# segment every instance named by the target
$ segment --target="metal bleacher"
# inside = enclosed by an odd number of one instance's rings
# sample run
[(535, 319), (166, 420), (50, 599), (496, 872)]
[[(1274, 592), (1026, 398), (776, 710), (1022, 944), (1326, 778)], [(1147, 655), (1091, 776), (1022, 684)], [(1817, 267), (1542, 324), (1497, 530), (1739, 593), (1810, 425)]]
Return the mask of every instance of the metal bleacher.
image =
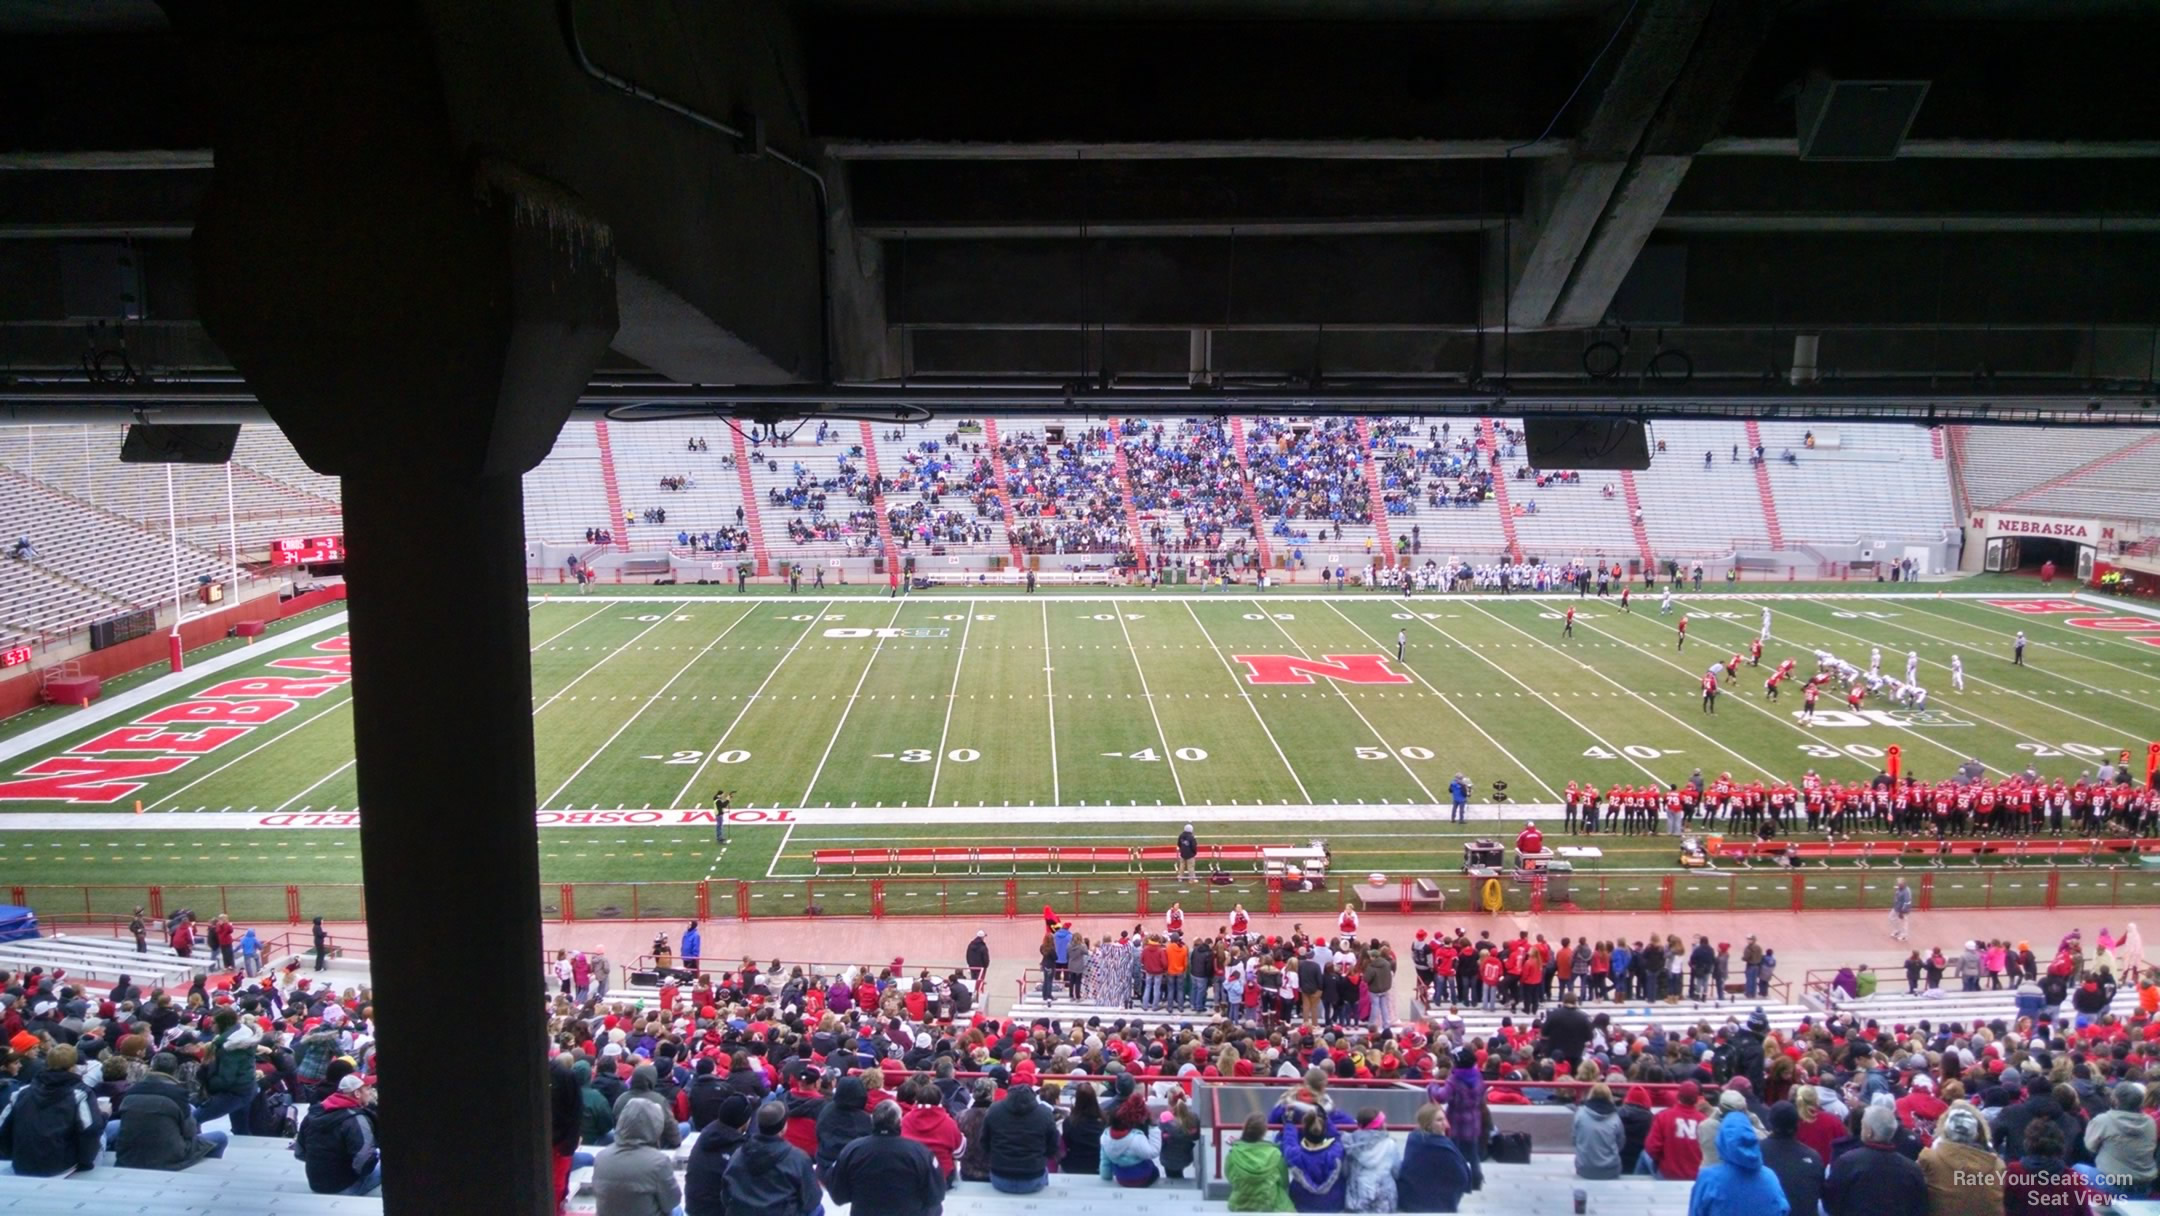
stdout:
[[(1784, 537), (1790, 542), (1863, 543), (1899, 539), (1935, 539), (1956, 523), (1950, 495), (1947, 456), (1935, 456), (1929, 432), (1921, 427), (1890, 425), (1838, 427), (1836, 446), (1805, 447), (1805, 424), (1765, 422), (1760, 427), (1766, 463)], [(1796, 461), (1788, 464), (1780, 456), (1789, 449)]]
[[(302, 1163), (292, 1156), (289, 1138), (231, 1137), (222, 1158), (198, 1162), (181, 1172), (117, 1168), (111, 1150), (103, 1151), (95, 1168), (66, 1177), (31, 1178), (0, 1171), (0, 1211), (10, 1216), (73, 1216), (141, 1213), (159, 1216), (233, 1216), (242, 1212), (302, 1216), (382, 1213), (381, 1194), (362, 1197), (314, 1194), (309, 1188)], [(222, 1118), (206, 1126), (205, 1130), (223, 1130)]]
[[(1651, 468), (1635, 477), (1651, 547), (1658, 557), (1718, 554), (1741, 548), (1767, 549), (1770, 543), (1753, 468), (1745, 459), (1747, 436), (1743, 423), (1661, 419), (1650, 426), (1651, 445), (1665, 444), (1665, 451), (1653, 451)], [(1739, 447), (1742, 459), (1732, 459), (1735, 447)], [(1703, 457), (1706, 451), (1713, 457), (1706, 467)]]
[(2043, 433), (2024, 428), (1959, 427), (1958, 444), (1962, 458), (1961, 472), (1969, 502), (1976, 508), (1991, 507), (2102, 458), (2152, 434), (2105, 428), (2090, 429), (2064, 428)]

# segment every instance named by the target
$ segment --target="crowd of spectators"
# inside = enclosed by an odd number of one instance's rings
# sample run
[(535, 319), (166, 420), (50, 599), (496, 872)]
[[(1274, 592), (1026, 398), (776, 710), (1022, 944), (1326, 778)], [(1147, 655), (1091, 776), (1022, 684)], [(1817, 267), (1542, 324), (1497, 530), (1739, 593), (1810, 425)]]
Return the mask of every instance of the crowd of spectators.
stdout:
[(1001, 436), (1000, 455), (1006, 470), (1005, 494), (1016, 518), (1012, 542), (1033, 553), (1119, 553), (1131, 550), (1123, 497), (1118, 488), (1111, 434), (1104, 427), (1064, 431), (1061, 443), (1051, 444), (1043, 433), (1019, 430)]
[(1119, 441), (1124, 448), (1133, 501), (1142, 518), (1151, 551), (1214, 551), (1228, 544), (1242, 544), (1253, 535), (1253, 515), (1245, 493), (1244, 475), (1225, 424), (1220, 419), (1186, 419), (1167, 427), (1160, 420), (1128, 419), (1122, 425)]
[(1340, 538), (1340, 525), (1370, 523), (1371, 499), (1362, 462), (1368, 458), (1354, 426), (1348, 420), (1331, 418), (1306, 421), (1273, 418), (1258, 420), (1249, 432), (1247, 457), (1263, 513), (1271, 519), (1271, 535), (1298, 542), (1313, 540), (1313, 531), (1295, 525), (1310, 522)]

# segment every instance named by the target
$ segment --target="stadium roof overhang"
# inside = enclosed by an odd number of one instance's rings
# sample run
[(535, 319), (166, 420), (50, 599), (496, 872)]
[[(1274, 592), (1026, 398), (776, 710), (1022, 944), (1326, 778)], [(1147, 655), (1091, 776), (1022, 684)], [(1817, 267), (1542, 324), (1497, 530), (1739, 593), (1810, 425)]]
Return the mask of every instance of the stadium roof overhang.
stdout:
[(2160, 14), (2136, 0), (1715, 4), (1708, 0), (1352, 0), (927, 0), (847, 0), (677, 8), (468, 0), (357, 11), (129, 0), (0, 3), (0, 402), (40, 421), (62, 410), (235, 407), (232, 365), (202, 320), (190, 241), (197, 209), (216, 183), (220, 133), (200, 96), (196, 52), (219, 39), (288, 39), (295, 51), (406, 21), (436, 62), (453, 140), (562, 186), (613, 229), (620, 327), (582, 406), (624, 416), (690, 407), (772, 419), (813, 411), (1191, 412), (1694, 413), (2010, 422), (2149, 422), (2160, 343), (2160, 111), (2141, 103)]

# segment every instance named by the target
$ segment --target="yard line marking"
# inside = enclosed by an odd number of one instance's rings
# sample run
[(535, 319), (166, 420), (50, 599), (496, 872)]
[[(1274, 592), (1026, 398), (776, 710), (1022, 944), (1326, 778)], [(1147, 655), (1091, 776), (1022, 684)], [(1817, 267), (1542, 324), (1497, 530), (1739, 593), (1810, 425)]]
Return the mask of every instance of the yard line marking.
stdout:
[[(1480, 726), (1446, 693), (1434, 686), (1406, 660), (1403, 665), (1414, 677), (1460, 717), (1475, 731), (1540, 787), (1556, 802), (1562, 798), (1559, 792), (1545, 782), (1535, 770), (1524, 764), (1509, 750)], [(1376, 645), (1385, 645), (1331, 602), (1329, 608)]]
[(933, 760), (933, 778), (931, 783), (928, 804), (935, 806), (936, 794), (948, 742), (953, 706), (957, 699), (957, 693), (965, 658), (967, 641), (974, 616), (975, 601), (969, 600), (961, 639), (938, 748)]
[(338, 766), (329, 773), (278, 806), (273, 810), (282, 811), (353, 766), (357, 760), (349, 759)]
[[(1591, 630), (1609, 638), (1613, 638), (1618, 645), (1625, 646), (1677, 670), (1697, 682), (1703, 677), (1690, 669), (1647, 648), (1628, 641), (1616, 634), (1592, 624), (1587, 618), (1581, 622), (1585, 629)], [(1782, 709), (1773, 710), (1756, 702), (1734, 694), (1731, 699), (1748, 708), (1753, 709), (1795, 730), (1810, 741), (1820, 741), (1820, 736), (1786, 716)], [(1880, 771), (1880, 766), (1864, 759), (1841, 753), (1839, 758), (1850, 763), (1871, 774)], [(1718, 658), (1725, 657), (1722, 651), (1718, 651)], [(1717, 620), (1712, 617), (1706, 617), (1705, 620)], [(1730, 754), (1739, 755), (1727, 748)], [(1726, 695), (1721, 692), (1721, 698)], [(1936, 741), (1928, 739), (1931, 743)], [(1753, 631), (1749, 630), (1752, 637)]]
[[(843, 708), (843, 712), (799, 801), (803, 805), (809, 804), (811, 794), (856, 702), (886, 638), (881, 634), (876, 641), (855, 686)], [(889, 630), (895, 627), (905, 603), (896, 605), (892, 619), (885, 628)]]
[(1043, 600), (1042, 605), (1043, 647), (1043, 658), (1046, 683), (1046, 703), (1048, 714), (1050, 757), (1053, 783), (1053, 805), (1061, 803), (1056, 746), (1054, 702), (1055, 698), (1050, 651), (1048, 620), (1048, 600)]
[[(1634, 690), (1608, 676), (1594, 665), (1583, 664), (1592, 674), (1701, 739), (1765, 777), (1774, 781), (1780, 779), (1774, 771), (1754, 762), (1732, 747), (1719, 741), (1654, 703)], [(1481, 606), (1472, 604), (1478, 611), (1506, 627), (1538, 643), (1544, 642), (1520, 627)]]
[[(2051, 670), (2047, 674), (2051, 677), (2127, 702), (2142, 710), (2150, 709), (2149, 703), (2125, 696), (2117, 692), (2078, 680)], [(2126, 667), (2092, 655), (2064, 651), (2072, 658), (2081, 658), (2121, 670), (2127, 673), (2149, 678), (2151, 672), (2141, 672), (2133, 668)], [(1962, 644), (1953, 640), (1908, 626), (1895, 625), (1887, 620), (1880, 623), (1918, 634), (1923, 637), (1928, 637), (1947, 645), (1958, 646)], [(1956, 618), (1937, 613), (1930, 612), (1916, 605), (1905, 605), (1922, 613), (1954, 624), (1958, 624), (1977, 629), (1986, 627), (1976, 623), (1960, 621)], [(2011, 693), (2029, 700), (2033, 699), (2027, 694), (1990, 681), (1983, 680), (1968, 673), (1968, 677), (1979, 683), (1987, 684), (1992, 687), (2002, 688)], [(2062, 647), (2038, 642), (2039, 647), (2048, 650), (2063, 650)], [(2153, 631), (2160, 634), (2160, 621), (2155, 621)], [(2113, 639), (2090, 638), (2081, 640), (2093, 641)], [(2066, 629), (2071, 627), (2058, 625), (2055, 627)], [(2093, 719), (2085, 718), (2086, 722), (2093, 722)], [(2043, 705), (2047, 702), (2035, 702)], [(2055, 623), (2049, 620), (2049, 624)]]
[(659, 618), (632, 638), (628, 643), (609, 651), (534, 709), (533, 716), (537, 717), (540, 712), (556, 701), (585, 678), (618, 655), (628, 650), (649, 633), (672, 620), (675, 613), (661, 613)]
[[(2023, 614), (1982, 600), (1981, 604), (1991, 613), (1998, 614), (2045, 628), (2055, 629), (2075, 635), (2084, 632), (2060, 623), (2061, 619), (2082, 614), (2076, 613), (2046, 614)], [(2084, 657), (2098, 663), (2147, 679), (2151, 678), (2152, 672), (2088, 655), (2079, 655), (2065, 649), (2063, 645), (2032, 641), (2028, 643), (2036, 648), (2061, 651), (2074, 657)], [(2114, 609), (2101, 604), (2092, 604), (2089, 612), (2093, 615), (2107, 615), (2118, 612), (2138, 612), (2134, 605), (2126, 604)], [(2105, 641), (2118, 644), (2118, 638), (2080, 637), (2085, 642)], [(2160, 633), (2160, 620), (2156, 620), (2153, 628)], [(2012, 595), (1998, 598), (2020, 598)], [(2085, 603), (2081, 596), (2077, 602)], [(2070, 598), (2064, 596), (2050, 598)]]
[(348, 694), (344, 698), (326, 707), (313, 715), (242, 753), (176, 789), (158, 796), (160, 800), (176, 799), (179, 795), (303, 729), (323, 719), (336, 710), (351, 705), (350, 684), (344, 686)]
[[(1312, 799), (1295, 768), (1291, 765), (1260, 711), (1255, 701), (1249, 697), (1242, 697), (1265, 735), (1297, 787), (1302, 801), (1310, 803)], [(1235, 668), (1216, 645), (1205, 626), (1201, 622), (1191, 604), (1186, 603), (1187, 611), (1231, 677), (1233, 685), (1243, 691), (1242, 685)]]
[[(1405, 773), (1424, 794), (1427, 801), (1437, 803), (1438, 799), (1404, 759), (1354, 703), (1347, 692), (1335, 681), (1329, 679), (1328, 684), (1347, 707), (1351, 708), (1379, 744), (1388, 751)], [(1292, 646), (1297, 649), (1302, 657), (1310, 658), (1310, 654), (1289, 632), (1276, 615), (1263, 609), (1261, 614), (1269, 620)]]
[(683, 798), (700, 779), (706, 768), (753, 706), (757, 704), (765, 689), (780, 670), (822, 620), (835, 602), (828, 598), (813, 615), (802, 634), (790, 645), (756, 689), (744, 701), (743, 706), (698, 764), (670, 804), (669, 809), (679, 808)]
[(1132, 645), (1123, 610), (1111, 613), (1116, 618), (1125, 640), (1126, 650), (1131, 657), (1142, 688), (1143, 698), (1147, 703), (1151, 716), (1164, 749), (1164, 758), (1173, 780), (1179, 802), (1186, 802), (1181, 780), (1177, 771), (1175, 752), (1169, 746), (1141, 665), (1137, 648)]
[(1625, 759), (1654, 783), (1665, 781), (1619, 746), (1615, 745), (1561, 708), (1553, 701), (1500, 664), (1485, 656), (1476, 649), (1466, 645), (1422, 614), (1412, 614), (1418, 622), (1439, 633), (1451, 643), (1495, 669), (1539, 700), (1617, 757)]
[[(1966, 676), (1969, 681), (1997, 689), (2059, 713), (2072, 717), (2117, 735), (2127, 735), (2131, 733), (2121, 727), (2102, 722), (1995, 682), (1987, 680), (1967, 671)], [(1873, 640), (1795, 613), (1794, 615), (1820, 629), (1872, 645), (1878, 644)], [(1901, 629), (1947, 645), (1958, 645), (1947, 639), (1907, 626), (1895, 625), (1892, 621), (1872, 621), (1868, 623)], [(1960, 708), (1980, 720), (2021, 738), (2025, 738), (2027, 733), (1981, 715), (1967, 708), (1960, 701)], [(1923, 665), (1933, 665), (1947, 669), (1947, 664), (1931, 659), (1922, 659)], [(2088, 685), (2080, 685), (2111, 696), (2116, 694)], [(2071, 683), (2080, 683), (2067, 677), (2055, 676)], [(2139, 709), (2146, 708), (2140, 703)]]
[(700, 649), (655, 692), (641, 701), (634, 712), (619, 725), (598, 748), (593, 751), (553, 792), (540, 802), (541, 806), (549, 805), (557, 798), (649, 708), (656, 702), (659, 695), (663, 693), (696, 664), (757, 608), (753, 606), (747, 608), (713, 639)]
[[(776, 872), (775, 868), (783, 856), (788, 845), (791, 841), (796, 825), (795, 821), (791, 819), (788, 823), (782, 839), (776, 848), (767, 866), (767, 878), (781, 877)], [(716, 860), (714, 866), (715, 870), (718, 864)], [(709, 872), (708, 878), (712, 877)]]
[(606, 610), (607, 605), (602, 604), (592, 612), (564, 629), (534, 645), (530, 648), (533, 652), (576, 629)]

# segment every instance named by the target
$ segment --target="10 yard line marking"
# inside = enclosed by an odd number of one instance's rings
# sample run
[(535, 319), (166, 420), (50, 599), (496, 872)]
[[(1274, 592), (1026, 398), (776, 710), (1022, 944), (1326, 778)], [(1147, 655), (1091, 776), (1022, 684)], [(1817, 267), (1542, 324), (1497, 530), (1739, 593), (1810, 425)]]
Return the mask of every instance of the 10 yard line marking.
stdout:
[(975, 613), (976, 601), (970, 600), (967, 605), (962, 637), (959, 644), (959, 649), (937, 752), (933, 759), (933, 775), (927, 805), (935, 806), (937, 789), (949, 739), (950, 724), (965, 657), (967, 641)]
[(531, 652), (536, 652), (542, 647), (578, 628), (606, 609), (607, 605), (603, 604), (592, 612), (581, 618), (566, 628), (530, 647)]
[[(2120, 639), (2099, 634), (2095, 631), (2084, 631), (2062, 624), (2061, 620), (2081, 613), (2029, 614), (1998, 606), (1984, 599), (1979, 601), (1990, 613), (2077, 635), (2088, 632), (2096, 632), (2097, 637), (2080, 640), (2104, 640), (2121, 645)], [(2153, 675), (2149, 670), (2141, 670), (2092, 655), (2076, 654), (2059, 645), (2042, 642), (2032, 642), (2033, 647), (2063, 653), (2066, 657), (2081, 658), (2148, 679)], [(2097, 615), (2107, 613), (2107, 609), (2099, 605), (2083, 605), (2088, 614)], [(1947, 620), (1957, 620), (1937, 613), (1927, 612)], [(1974, 622), (1970, 627), (1983, 629), (1987, 626)], [(1903, 605), (1924, 612), (1928, 611), (1916, 605)], [(2155, 621), (2155, 630), (2160, 632), (2160, 621)]]
[[(1403, 666), (1423, 685), (1437, 696), (1467, 724), (1534, 782), (1540, 786), (1556, 802), (1562, 798), (1535, 770), (1524, 764), (1509, 750), (1480, 726), (1446, 693), (1434, 686), (1405, 659)], [(1384, 644), (1331, 602), (1328, 607), (1377, 646)]]
[(354, 766), (356, 758), (342, 763), (326, 775), (299, 792), (274, 809), (278, 811), (283, 811), (302, 798)]
[[(877, 639), (854, 688), (843, 708), (843, 712), (803, 794), (798, 801), (798, 805), (807, 806), (812, 792), (855, 704), (886, 638), (881, 634)], [(894, 616), (885, 628), (889, 630), (895, 627), (904, 607), (904, 603), (896, 606)]]
[(1051, 768), (1053, 783), (1053, 805), (1062, 805), (1059, 782), (1056, 744), (1054, 702), (1054, 680), (1051, 673), (1053, 669), (1049, 637), (1048, 612), (1048, 600), (1042, 601), (1043, 644), (1043, 658), (1046, 683), (1046, 705), (1048, 709), (1048, 726)]
[(1141, 665), (1137, 648), (1133, 646), (1125, 619), (1125, 613), (1120, 609), (1111, 614), (1116, 617), (1143, 690), (1143, 698), (1146, 702), (1164, 750), (1164, 757), (1172, 778), (1179, 802), (1186, 802), (1181, 780), (1177, 772), (1175, 752), (1169, 747)]
[(811, 620), (745, 702), (742, 708), (706, 753), (669, 805), (669, 809), (679, 808), (683, 798), (700, 779), (706, 768), (720, 752), (733, 731), (758, 702), (765, 689), (792, 655), (796, 652), (833, 606), (836, 601), (827, 598), (813, 615)]
[(305, 728), (323, 719), (336, 710), (351, 705), (352, 701), (347, 684), (348, 695), (341, 700), (225, 762), (212, 770), (177, 788), (159, 796), (159, 800), (176, 798), (180, 795)]
[(704, 657), (757, 608), (749, 607), (716, 636), (697, 652), (655, 692), (641, 701), (633, 713), (550, 794), (539, 803), (542, 807), (550, 805), (602, 754), (657, 701), (658, 696), (663, 693)]
[(533, 710), (534, 717), (561, 697), (585, 678), (616, 656), (628, 650), (649, 633), (674, 619), (675, 613), (669, 612), (660, 614), (660, 619), (647, 626), (627, 642), (603, 655), (595, 662), (553, 694)]
[(1204, 625), (1200, 621), (1191, 604), (1187, 603), (1188, 612), (1208, 643), (1231, 676), (1233, 684), (1237, 689), (1300, 792), (1301, 800), (1308, 803), (1313, 800), (1295, 769), (1291, 764), (1261, 714), (1256, 703), (1245, 691), (1235, 669), (1214, 642)]

